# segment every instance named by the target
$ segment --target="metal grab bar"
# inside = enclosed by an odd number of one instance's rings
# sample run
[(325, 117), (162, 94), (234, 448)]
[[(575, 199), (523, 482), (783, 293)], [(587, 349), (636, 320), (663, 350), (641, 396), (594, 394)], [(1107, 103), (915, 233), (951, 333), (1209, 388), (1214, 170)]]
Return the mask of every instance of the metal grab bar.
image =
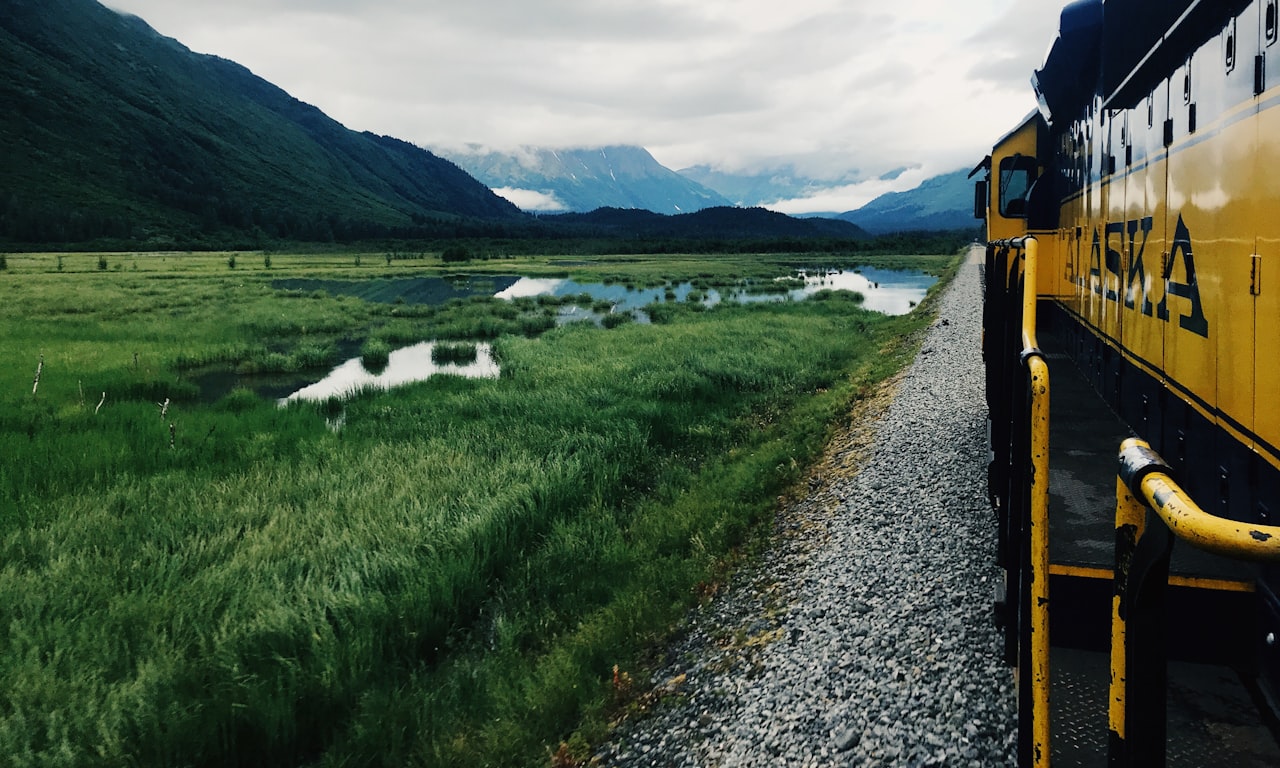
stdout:
[(1170, 478), (1171, 469), (1146, 442), (1132, 437), (1121, 444), (1116, 489), (1115, 589), (1112, 609), (1109, 766), (1164, 765), (1166, 742), (1167, 655), (1164, 648), (1167, 621), (1165, 604), (1172, 548), (1177, 538), (1214, 553), (1241, 560), (1280, 562), (1280, 526), (1250, 525), (1207, 514)]
[(1266, 562), (1280, 562), (1280, 526), (1252, 525), (1209, 514), (1196, 505), (1168, 475), (1170, 469), (1147, 443), (1132, 437), (1122, 443), (1120, 451), (1120, 476), (1134, 495), (1145, 499), (1150, 508), (1158, 514), (1174, 535), (1191, 545), (1233, 559)]
[[(1038, 258), (1038, 242), (1033, 235), (991, 243), (1002, 253), (1000, 263), (1006, 267), (1004, 278), (1008, 287), (1010, 276), (1004, 256), (1011, 250), (1020, 251), (1022, 261), (1021, 296), (1017, 297), (1021, 314), (1019, 364), (1024, 371), (1025, 391), (1025, 431), (1013, 436), (1014, 446), (1026, 451), (1029, 463), (1025, 496), (1009, 505), (1025, 504), (1025, 541), (1022, 546), (1022, 568), (1018, 569), (1021, 583), (1017, 588), (1021, 605), (1014, 614), (1026, 616), (1019, 623), (1018, 661), (1020, 697), (1030, 701), (1029, 718), (1020, 718), (1019, 761), (1021, 765), (1048, 766), (1050, 761), (1049, 574), (1048, 532), (1049, 418), (1050, 391), (1048, 366), (1038, 345), (1036, 315)], [(1023, 416), (1010, 411), (1011, 420), (1015, 425)]]

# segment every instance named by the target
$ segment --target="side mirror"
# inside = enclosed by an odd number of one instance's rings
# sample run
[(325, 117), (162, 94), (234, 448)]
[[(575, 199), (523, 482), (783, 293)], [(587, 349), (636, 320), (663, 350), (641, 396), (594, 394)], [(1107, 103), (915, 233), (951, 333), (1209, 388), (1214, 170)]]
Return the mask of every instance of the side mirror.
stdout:
[(975, 183), (974, 196), (974, 219), (985, 220), (987, 216), (987, 212), (989, 196), (988, 191), (988, 181), (984, 180)]

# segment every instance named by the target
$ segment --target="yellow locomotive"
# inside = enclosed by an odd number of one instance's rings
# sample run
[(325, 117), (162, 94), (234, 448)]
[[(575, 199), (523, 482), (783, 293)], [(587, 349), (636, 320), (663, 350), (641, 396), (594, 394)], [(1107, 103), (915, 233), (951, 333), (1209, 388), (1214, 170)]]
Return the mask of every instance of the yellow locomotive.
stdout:
[(996, 607), (1019, 683), (1019, 756), (1021, 765), (1280, 765), (1275, 712), (1280, 685), (1280, 223), (1280, 0), (1078, 0), (1062, 10), (1059, 33), (1032, 82), (1040, 107), (998, 142), (982, 165), (974, 207), (987, 226), (983, 344), (991, 434), (990, 494), (1000, 528), (998, 559), (1007, 576)]

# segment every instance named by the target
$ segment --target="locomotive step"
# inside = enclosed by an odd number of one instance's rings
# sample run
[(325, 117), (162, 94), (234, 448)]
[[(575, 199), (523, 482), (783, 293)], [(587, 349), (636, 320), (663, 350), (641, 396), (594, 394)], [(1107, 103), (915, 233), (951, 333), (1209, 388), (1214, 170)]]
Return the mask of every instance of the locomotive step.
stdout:
[[(1280, 765), (1280, 747), (1255, 705), (1254, 695), (1234, 670), (1224, 666), (1171, 661), (1168, 668), (1167, 763), (1168, 768), (1202, 768), (1206, 766), (1232, 766), (1236, 768), (1265, 768)], [(1106, 768), (1109, 731), (1107, 718), (1109, 666), (1106, 654), (1074, 649), (1055, 648), (1051, 655), (1052, 670), (1051, 701), (1053, 732), (1051, 764), (1057, 768)]]

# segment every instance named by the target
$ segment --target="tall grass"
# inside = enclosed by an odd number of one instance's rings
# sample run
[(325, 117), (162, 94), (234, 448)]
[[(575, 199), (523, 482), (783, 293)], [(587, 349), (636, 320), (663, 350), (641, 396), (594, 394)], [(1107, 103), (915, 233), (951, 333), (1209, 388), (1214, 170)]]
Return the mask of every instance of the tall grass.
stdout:
[[(22, 317), (0, 308), (7, 333), (0, 351), (14, 359), (47, 355), (38, 398), (30, 397), (31, 369), (0, 375), (0, 437), (7, 450), (0, 472), (0, 690), (0, 752), (19, 765), (256, 764), (377, 765), (536, 765), (571, 732), (596, 736), (610, 706), (612, 666), (633, 669), (648, 648), (770, 519), (775, 499), (820, 448), (828, 427), (865, 386), (904, 360), (923, 315), (887, 320), (842, 299), (697, 310), (669, 304), (656, 325), (627, 324), (606, 332), (586, 324), (549, 330), (538, 338), (508, 333), (495, 343), (504, 370), (499, 380), (440, 379), (348, 402), (341, 432), (325, 427), (326, 406), (277, 407), (240, 392), (212, 405), (176, 397), (165, 422), (156, 407), (182, 346), (219, 350), (244, 345), (274, 304), (245, 288), (243, 321), (230, 330), (193, 310), (191, 326), (207, 336), (138, 338), (163, 326), (154, 318), (116, 314), (112, 299), (90, 297), (96, 318)], [(110, 399), (97, 416), (70, 380), (135, 395)], [(170, 449), (167, 420), (177, 425)], [(162, 290), (158, 303), (179, 301)]]

